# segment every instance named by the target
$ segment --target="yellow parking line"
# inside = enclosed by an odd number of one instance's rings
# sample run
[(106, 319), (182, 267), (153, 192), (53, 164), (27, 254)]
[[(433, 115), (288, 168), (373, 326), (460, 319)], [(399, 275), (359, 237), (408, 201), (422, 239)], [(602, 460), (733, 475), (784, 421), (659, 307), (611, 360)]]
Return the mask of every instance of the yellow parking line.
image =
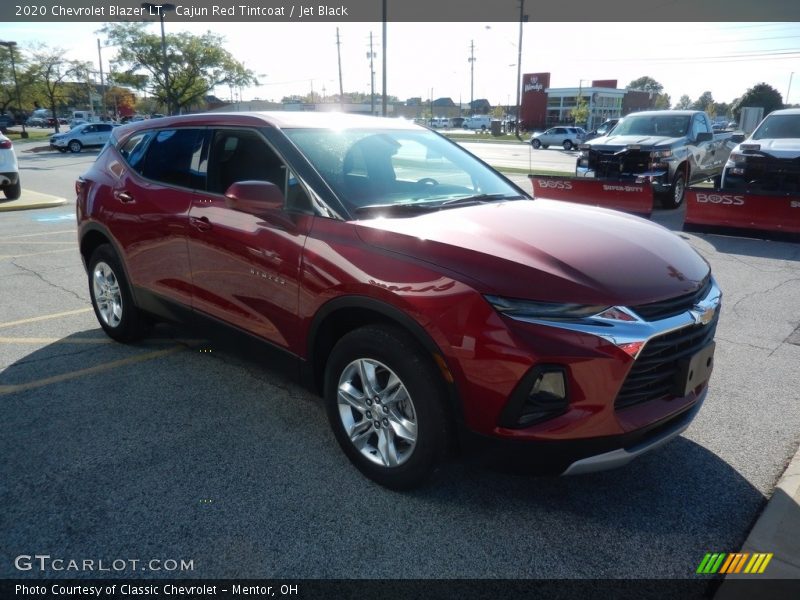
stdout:
[(78, 248), (66, 248), (68, 249), (63, 249), (46, 251), (42, 252), (21, 254), (5, 255), (0, 255), (0, 259), (15, 258), (21, 258), (25, 257), (38, 256), (47, 254), (67, 252), (76, 252)]
[(70, 230), (46, 231), (37, 233), (14, 235), (16, 236), (4, 236), (5, 239), (16, 239), (21, 238), (34, 237), (46, 235), (50, 235), (66, 233), (70, 233), (75, 234), (77, 229), (72, 229)]
[(64, 241), (0, 241), (0, 245), (18, 245), (22, 244), (27, 246), (30, 245), (56, 245), (73, 244), (77, 244), (77, 240), (66, 240)]
[(90, 375), (145, 361), (175, 353), (186, 348), (183, 346), (175, 346), (168, 349), (141, 354), (124, 359), (101, 364), (93, 367), (45, 378), (22, 384), (4, 385), (0, 385), (0, 396), (22, 391), (25, 391)]
[[(56, 338), (58, 337), (0, 337), (0, 343), (7, 344), (30, 344), (34, 345), (45, 344), (103, 344), (116, 343), (111, 339), (106, 337), (98, 338), (76, 337)], [(178, 343), (193, 346), (202, 342), (202, 340), (166, 338), (148, 338), (146, 343), (158, 344), (158, 345)]]
[(93, 310), (92, 308), (83, 308), (80, 309), (68, 311), (24, 319), (4, 323), (0, 323), (0, 329), (35, 322), (52, 319), (89, 312)]

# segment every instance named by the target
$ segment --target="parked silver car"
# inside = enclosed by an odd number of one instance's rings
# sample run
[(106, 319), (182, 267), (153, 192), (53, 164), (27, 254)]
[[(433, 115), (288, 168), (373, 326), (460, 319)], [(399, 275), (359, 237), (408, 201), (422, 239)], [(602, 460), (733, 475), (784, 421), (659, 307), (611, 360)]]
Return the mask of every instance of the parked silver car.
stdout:
[(85, 147), (103, 147), (110, 137), (113, 125), (109, 123), (85, 123), (72, 128), (67, 132), (54, 135), (50, 137), (50, 147), (64, 153), (68, 150), (74, 153), (78, 153)]
[(530, 141), (534, 149), (547, 148), (551, 145), (560, 145), (566, 150), (571, 150), (583, 142), (586, 135), (585, 130), (579, 127), (557, 126), (540, 133), (534, 133)]

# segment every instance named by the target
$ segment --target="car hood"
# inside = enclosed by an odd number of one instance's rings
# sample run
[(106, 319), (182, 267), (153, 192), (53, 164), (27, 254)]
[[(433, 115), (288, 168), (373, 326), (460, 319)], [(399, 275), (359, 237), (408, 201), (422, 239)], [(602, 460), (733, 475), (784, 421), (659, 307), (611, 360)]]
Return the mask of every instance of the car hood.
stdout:
[(612, 135), (596, 138), (590, 143), (593, 148), (601, 146), (611, 149), (617, 150), (625, 148), (631, 145), (638, 145), (644, 147), (668, 147), (679, 142), (685, 138), (681, 137), (650, 136), (644, 135), (613, 135), (612, 131)]
[[(760, 144), (760, 151), (777, 158), (786, 159), (791, 159), (800, 157), (800, 139), (796, 138), (781, 138), (777, 139), (745, 140), (744, 144)], [(740, 152), (740, 146), (736, 146), (733, 152)]]
[(375, 247), (424, 261), (466, 277), (482, 293), (551, 302), (573, 302), (585, 304), (633, 305), (662, 300), (695, 291), (709, 272), (708, 264), (685, 242), (667, 229), (640, 218), (609, 210), (549, 200), (540, 199), (503, 202), (449, 209), (407, 218), (379, 218), (356, 222), (357, 231), (362, 240)]

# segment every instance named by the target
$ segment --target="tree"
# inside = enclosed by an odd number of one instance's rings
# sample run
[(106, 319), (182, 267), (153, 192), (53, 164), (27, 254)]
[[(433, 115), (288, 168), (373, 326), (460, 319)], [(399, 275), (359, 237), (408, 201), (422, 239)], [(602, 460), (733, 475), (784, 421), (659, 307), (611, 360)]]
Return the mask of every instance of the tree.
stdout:
[(735, 120), (739, 120), (742, 107), (762, 107), (764, 110), (764, 116), (777, 109), (783, 108), (783, 99), (780, 93), (773, 87), (765, 83), (759, 83), (746, 91), (741, 97), (733, 102), (732, 107)]
[[(37, 83), (40, 88), (39, 92), (44, 98), (54, 117), (58, 117), (58, 107), (64, 104), (69, 94), (74, 91), (74, 83), (67, 80), (87, 81), (91, 64), (86, 62), (65, 60), (64, 55), (64, 50), (59, 48), (50, 48), (41, 44), (33, 54), (29, 71), (30, 77)], [(56, 134), (60, 131), (58, 120), (56, 118), (55, 129)]]
[(575, 108), (571, 109), (571, 116), (575, 125), (584, 125), (588, 122), (589, 110), (588, 102), (585, 97), (582, 95), (578, 97)]
[(698, 110), (705, 111), (710, 113), (713, 109), (714, 101), (712, 93), (709, 91), (705, 91), (691, 106), (691, 110)]
[(629, 90), (633, 90), (651, 92), (654, 94), (661, 94), (663, 91), (663, 85), (658, 82), (654, 79), (648, 76), (643, 76), (630, 82), (625, 88)]
[(691, 98), (687, 95), (683, 94), (680, 98), (674, 108), (681, 110), (685, 110), (690, 108), (692, 104)]
[(671, 99), (669, 95), (664, 93), (661, 93), (656, 96), (654, 103), (653, 108), (659, 110), (666, 110), (670, 109), (671, 103)]
[(209, 31), (199, 36), (184, 32), (166, 34), (166, 70), (163, 59), (161, 36), (148, 32), (146, 23), (109, 23), (102, 29), (111, 45), (120, 47), (114, 64), (117, 83), (124, 85), (130, 85), (139, 89), (147, 89), (165, 106), (168, 113), (172, 114), (201, 104), (206, 95), (217, 86), (224, 85), (237, 88), (257, 84), (255, 75), (223, 48), (224, 38)]
[[(27, 71), (27, 59), (20, 51), (18, 46), (15, 45), (10, 47), (0, 48), (0, 114), (6, 113), (11, 105), (17, 105), (17, 101), (16, 88), (14, 78), (14, 69), (12, 69), (11, 53), (13, 52), (14, 60), (14, 65), (16, 69), (17, 81), (20, 91), (20, 100), (27, 97), (26, 89), (29, 85), (28, 79), (22, 75)], [(18, 106), (15, 111), (22, 112), (22, 107)]]

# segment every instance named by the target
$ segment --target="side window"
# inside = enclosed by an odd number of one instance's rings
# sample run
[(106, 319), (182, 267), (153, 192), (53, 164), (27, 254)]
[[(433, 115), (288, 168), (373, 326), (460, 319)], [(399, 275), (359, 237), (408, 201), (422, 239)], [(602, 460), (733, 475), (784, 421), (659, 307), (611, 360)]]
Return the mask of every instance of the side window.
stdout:
[(155, 132), (148, 146), (140, 173), (146, 177), (167, 184), (196, 189), (203, 189), (205, 185), (205, 176), (202, 163), (204, 129), (170, 129)]
[(285, 192), (286, 171), (283, 163), (257, 132), (245, 129), (216, 130), (213, 135), (210, 150), (208, 173), (208, 191), (223, 194), (232, 183), (247, 180), (268, 181), (277, 185)]
[(131, 168), (142, 174), (143, 159), (148, 142), (152, 136), (154, 132), (142, 132), (133, 135), (123, 144), (117, 148), (119, 152)]

